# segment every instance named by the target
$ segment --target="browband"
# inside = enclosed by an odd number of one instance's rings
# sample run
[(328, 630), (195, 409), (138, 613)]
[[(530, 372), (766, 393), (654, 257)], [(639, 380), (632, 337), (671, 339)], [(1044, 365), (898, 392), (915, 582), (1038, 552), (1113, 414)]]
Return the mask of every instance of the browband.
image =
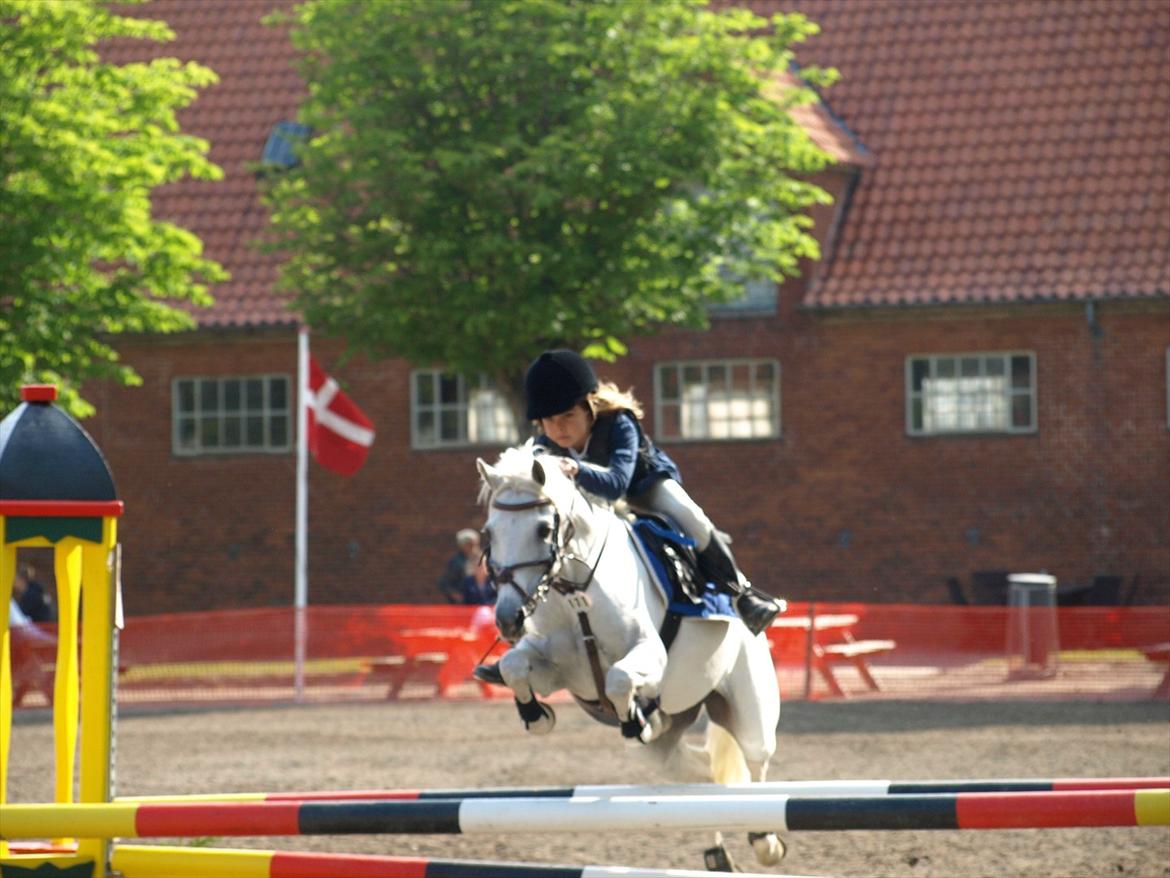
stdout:
[(507, 503), (497, 500), (492, 502), (492, 507), (507, 511), (521, 511), (540, 507), (553, 504), (551, 500), (547, 498), (539, 498), (531, 501), (512, 503)]

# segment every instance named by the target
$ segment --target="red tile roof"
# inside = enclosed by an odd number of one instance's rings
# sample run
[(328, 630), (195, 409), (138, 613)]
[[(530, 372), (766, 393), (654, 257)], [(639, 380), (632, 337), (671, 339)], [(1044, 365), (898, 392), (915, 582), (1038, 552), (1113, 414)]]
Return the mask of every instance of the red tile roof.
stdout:
[(103, 51), (104, 57), (119, 64), (148, 57), (174, 57), (203, 64), (218, 73), (219, 83), (201, 90), (199, 97), (179, 116), (184, 131), (211, 141), (210, 158), (225, 171), (222, 182), (186, 181), (160, 189), (155, 198), (155, 214), (175, 222), (202, 238), (206, 253), (231, 271), (231, 280), (214, 286), (215, 306), (195, 313), (201, 325), (209, 327), (252, 327), (295, 323), (297, 318), (286, 306), (287, 296), (273, 291), (279, 257), (258, 252), (254, 243), (267, 224), (267, 212), (259, 201), (253, 165), (259, 162), (268, 135), (275, 122), (295, 119), (298, 106), (306, 90), (294, 67), (296, 53), (287, 39), (287, 29), (264, 25), (261, 20), (273, 10), (291, 7), (291, 0), (157, 0), (142, 7), (120, 7), (119, 12), (166, 21), (177, 36), (173, 43), (121, 43)]
[(1170, 5), (1164, 0), (984, 0), (958, 3), (921, 0), (754, 0), (751, 7), (764, 14), (796, 8), (821, 26), (821, 33), (799, 48), (801, 63), (837, 67), (842, 77), (826, 94), (829, 105), (874, 156), (873, 167), (864, 170), (834, 251), (820, 267), (804, 303), (816, 307), (1008, 302), (1170, 296)]
[[(837, 67), (843, 78), (826, 95), (831, 110), (812, 108), (804, 121), (819, 143), (843, 161), (862, 166), (860, 180), (832, 253), (814, 272), (805, 304), (815, 307), (1007, 302), (1170, 296), (1170, 73), (1170, 6), (1163, 0), (986, 0), (962, 3), (899, 0), (736, 0), (766, 14), (798, 8), (823, 28), (797, 52), (802, 63)], [(168, 21), (179, 39), (165, 47), (117, 46), (106, 54), (119, 63), (153, 53), (200, 61), (221, 75), (180, 118), (185, 130), (211, 140), (213, 158), (227, 174), (222, 183), (184, 182), (158, 193), (155, 211), (200, 235), (210, 255), (229, 267), (233, 279), (215, 288), (217, 305), (198, 316), (204, 326), (256, 326), (291, 322), (282, 297), (273, 292), (277, 258), (256, 252), (253, 244), (267, 221), (249, 165), (257, 161), (273, 123), (293, 118), (304, 89), (293, 68), (295, 55), (283, 31), (260, 23), (272, 8), (292, 6), (292, 0), (157, 0), (133, 13)]]

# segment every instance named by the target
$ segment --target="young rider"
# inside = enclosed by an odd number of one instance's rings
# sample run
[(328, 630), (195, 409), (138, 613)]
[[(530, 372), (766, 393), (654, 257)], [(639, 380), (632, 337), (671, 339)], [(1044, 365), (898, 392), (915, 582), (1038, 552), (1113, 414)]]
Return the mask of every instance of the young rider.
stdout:
[(733, 595), (736, 609), (746, 626), (756, 635), (767, 627), (783, 607), (774, 599), (754, 589), (738, 568), (730, 550), (705, 513), (683, 488), (676, 463), (653, 443), (640, 426), (641, 405), (629, 392), (622, 392), (611, 382), (600, 383), (587, 360), (569, 349), (544, 351), (529, 367), (525, 381), (528, 419), (539, 422), (541, 434), (535, 441), (561, 456), (557, 459), (565, 474), (588, 492), (615, 501), (623, 497), (635, 511), (664, 513), (694, 542), (701, 573), (721, 591)]

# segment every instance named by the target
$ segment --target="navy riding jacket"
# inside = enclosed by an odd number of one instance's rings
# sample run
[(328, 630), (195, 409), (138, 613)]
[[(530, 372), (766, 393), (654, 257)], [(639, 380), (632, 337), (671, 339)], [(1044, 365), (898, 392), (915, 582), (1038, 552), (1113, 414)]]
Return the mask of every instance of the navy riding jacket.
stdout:
[[(578, 457), (579, 470), (576, 480), (580, 487), (592, 494), (614, 501), (626, 496), (637, 497), (662, 479), (670, 478), (682, 484), (681, 474), (675, 462), (652, 442), (642, 430), (638, 420), (627, 410), (604, 413), (596, 418), (584, 454)], [(567, 457), (570, 453), (542, 434), (534, 441), (556, 454)]]

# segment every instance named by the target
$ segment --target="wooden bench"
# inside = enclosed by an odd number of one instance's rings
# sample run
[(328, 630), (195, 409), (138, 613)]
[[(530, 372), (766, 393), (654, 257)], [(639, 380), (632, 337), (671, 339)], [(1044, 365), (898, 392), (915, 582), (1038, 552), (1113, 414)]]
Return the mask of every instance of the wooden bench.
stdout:
[(363, 664), (363, 669), (366, 675), (371, 681), (388, 683), (386, 699), (392, 700), (398, 697), (406, 683), (421, 680), (438, 685), (441, 670), (448, 660), (447, 654), (442, 652), (424, 652), (410, 657), (399, 655), (383, 656), (366, 660)]
[(1167, 667), (1164, 676), (1152, 693), (1151, 698), (1157, 699), (1170, 698), (1170, 642), (1138, 648), (1149, 661), (1160, 663), (1166, 663)]
[(10, 648), (13, 695), (13, 706), (18, 708), (30, 693), (39, 692), (45, 699), (48, 705), (52, 706), (54, 699), (56, 648), (55, 639), (35, 635), (15, 625), (10, 631)]
[(892, 652), (898, 644), (893, 640), (854, 640), (846, 631), (846, 640), (842, 642), (815, 646), (816, 666), (833, 694), (842, 697), (846, 696), (830, 666), (833, 661), (848, 661), (852, 663), (869, 689), (873, 691), (880, 691), (880, 686), (868, 666), (867, 657)]

